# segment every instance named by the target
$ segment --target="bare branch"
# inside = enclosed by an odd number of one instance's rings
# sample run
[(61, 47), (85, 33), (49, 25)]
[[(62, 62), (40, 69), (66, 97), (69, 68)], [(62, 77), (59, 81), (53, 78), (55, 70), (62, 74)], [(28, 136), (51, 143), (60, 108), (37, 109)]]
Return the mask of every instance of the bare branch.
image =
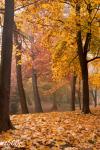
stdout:
[(78, 57), (78, 53), (70, 62), (69, 65), (70, 66), (73, 61)]
[[(20, 11), (20, 10), (32, 5), (36, 4), (37, 3), (43, 1), (41, 0), (36, 0), (36, 1), (29, 3), (25, 5), (18, 7), (20, 8), (15, 8), (15, 12)], [(5, 9), (0, 8), (0, 13), (3, 14), (4, 14)]]
[(87, 63), (91, 62), (97, 59), (100, 59), (100, 56), (97, 56), (87, 61)]
[(96, 16), (98, 11), (99, 11), (99, 5), (98, 7), (90, 23), (92, 24), (92, 23)]
[(21, 36), (25, 39), (29, 40), (31, 42), (33, 38), (34, 41), (33, 37), (30, 36), (25, 33), (24, 33), (21, 31), (17, 29), (15, 29), (14, 32), (15, 32)]
[(32, 5), (37, 3), (38, 2), (42, 0), (36, 0), (35, 2), (29, 3), (18, 8), (15, 8), (15, 12), (25, 8)]

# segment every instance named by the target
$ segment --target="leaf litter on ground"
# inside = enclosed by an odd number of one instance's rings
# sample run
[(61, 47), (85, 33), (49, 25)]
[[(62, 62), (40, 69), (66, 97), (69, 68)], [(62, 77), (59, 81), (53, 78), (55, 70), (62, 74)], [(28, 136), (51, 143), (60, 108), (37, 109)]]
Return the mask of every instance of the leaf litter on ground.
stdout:
[(86, 115), (82, 114), (78, 111), (74, 112), (59, 112), (43, 113), (31, 114), (23, 115), (25, 114), (16, 115), (12, 115), (11, 118), (13, 124), (16, 129), (14, 130), (10, 130), (6, 132), (2, 132), (2, 134), (0, 134), (0, 149), (3, 150), (100, 150), (100, 107), (93, 109), (94, 114), (90, 114)]

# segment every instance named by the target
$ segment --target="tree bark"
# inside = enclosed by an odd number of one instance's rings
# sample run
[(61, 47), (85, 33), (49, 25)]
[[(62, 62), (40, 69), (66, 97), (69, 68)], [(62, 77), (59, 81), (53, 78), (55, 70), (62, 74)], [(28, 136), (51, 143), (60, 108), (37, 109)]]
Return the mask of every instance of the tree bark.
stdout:
[(25, 93), (23, 85), (22, 76), (22, 64), (19, 64), (19, 61), (21, 63), (22, 54), (21, 50), (22, 46), (22, 41), (19, 41), (19, 37), (17, 32), (16, 31), (17, 29), (15, 24), (15, 28), (14, 37), (15, 43), (17, 47), (16, 58), (16, 71), (17, 81), (18, 89), (20, 100), (21, 105), (22, 113), (27, 114), (28, 113), (28, 109), (27, 104)]
[(26, 99), (25, 93), (23, 85), (22, 76), (22, 68), (21, 64), (17, 64), (19, 63), (20, 60), (21, 62), (21, 53), (20, 55), (16, 55), (16, 70), (17, 80), (18, 90), (20, 98), (21, 107), (22, 111), (22, 113), (27, 114), (28, 113), (28, 109)]
[(78, 95), (79, 107), (81, 111), (81, 83), (79, 78), (78, 89), (77, 93)]
[(72, 79), (71, 83), (72, 81), (71, 90), (71, 111), (75, 111), (75, 101), (76, 97), (75, 99), (76, 86), (76, 82), (77, 76), (76, 77), (75, 72), (72, 76)]
[(88, 77), (88, 69), (87, 62), (86, 60), (81, 68), (82, 68), (82, 76), (83, 90), (83, 103), (82, 112), (86, 113), (84, 114), (90, 113), (89, 104), (89, 90)]
[(32, 73), (32, 78), (33, 90), (34, 98), (35, 108), (35, 112), (39, 112), (37, 113), (43, 112), (40, 98), (37, 84), (37, 75), (35, 70), (33, 68)]
[(13, 128), (12, 124), (10, 120), (9, 113), (9, 108), (10, 92), (11, 76), (11, 68), (12, 56), (13, 40), (13, 31), (14, 15), (14, 0), (5, 0), (5, 7), (4, 22), (2, 38), (2, 43), (1, 60), (1, 72), (0, 89), (0, 132), (3, 131), (7, 131), (5, 130), (11, 129)]

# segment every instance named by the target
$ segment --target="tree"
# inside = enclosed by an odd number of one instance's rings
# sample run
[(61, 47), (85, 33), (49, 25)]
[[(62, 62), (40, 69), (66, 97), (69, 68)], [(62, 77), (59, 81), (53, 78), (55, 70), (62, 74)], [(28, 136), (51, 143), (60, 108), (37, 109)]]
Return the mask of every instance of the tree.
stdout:
[[(31, 48), (28, 48), (27, 46), (28, 51), (26, 51), (25, 52), (26, 49), (26, 47), (22, 49), (25, 51), (24, 53), (23, 52), (23, 56), (26, 57), (27, 61), (26, 59), (25, 62), (23, 60), (23, 66), (24, 76), (30, 77), (32, 80), (32, 85), (33, 89), (32, 87), (33, 93), (33, 98), (35, 106), (35, 112), (43, 112), (42, 105), (41, 106), (41, 101), (38, 85), (38, 79), (41, 75), (42, 77), (43, 70), (41, 69), (41, 65), (43, 68), (43, 63), (42, 65), (40, 58), (41, 58), (40, 54), (41, 56), (40, 51), (42, 50), (40, 50), (41, 48), (40, 47), (35, 45), (35, 43), (33, 44), (34, 41), (32, 40), (35, 39), (31, 36), (30, 44)], [(27, 42), (28, 41), (24, 42), (27, 43)], [(26, 69), (27, 66), (27, 71)]]
[(81, 111), (81, 80), (79, 76), (78, 81), (77, 93), (77, 97), (79, 102), (79, 107)]
[(93, 97), (94, 104), (95, 108), (97, 105), (97, 86), (96, 88), (91, 90), (92, 97)]
[(58, 107), (57, 109), (57, 93), (55, 92), (52, 94), (53, 96), (52, 100), (53, 98), (53, 105), (52, 109), (53, 111), (57, 111)]
[(4, 22), (2, 38), (2, 44), (1, 61), (1, 72), (0, 89), (0, 131), (5, 131), (12, 128), (13, 127), (11, 121), (10, 122), (9, 112), (9, 108), (10, 92), (10, 86), (11, 80), (10, 82), (11, 76), (11, 66), (12, 56), (13, 40), (13, 32), (14, 16), (14, 0), (5, 0), (5, 7)]
[(71, 83), (72, 81), (71, 90), (71, 110), (74, 111), (75, 111), (75, 104), (76, 96), (75, 98), (76, 88), (76, 83), (77, 75), (76, 77), (75, 71), (72, 76), (72, 80)]
[[(85, 42), (83, 46), (82, 35), (81, 24), (79, 20), (80, 18), (81, 8), (82, 6), (79, 1), (78, 3), (77, 1), (76, 6), (76, 17), (78, 17), (77, 22), (76, 20), (76, 25), (78, 29), (77, 30), (77, 41), (78, 53), (81, 69), (82, 74), (83, 90), (83, 105), (82, 112), (86, 113), (90, 113), (89, 104), (89, 84), (88, 77), (89, 79), (88, 74), (88, 62), (92, 61), (100, 57), (97, 56), (94, 58), (88, 61), (87, 59), (88, 51), (90, 51), (90, 47), (91, 41), (92, 31), (91, 26), (92, 28), (92, 22), (94, 18), (92, 20), (92, 15), (91, 15), (93, 10), (92, 6), (93, 7), (91, 2), (89, 2), (85, 5), (87, 5), (86, 10), (88, 14), (89, 18), (88, 19), (88, 23), (87, 21), (88, 28), (86, 34)], [(97, 10), (98, 12), (98, 7)]]
[[(33, 65), (32, 68), (32, 80), (33, 90), (34, 98), (35, 108), (35, 112), (43, 112), (42, 108), (41, 101), (38, 88), (37, 78), (37, 74), (36, 69), (34, 69)], [(35, 56), (34, 51), (32, 51), (32, 56), (31, 54), (32, 60), (34, 63)], [(31, 46), (32, 46), (32, 45), (31, 44)]]
[(37, 84), (37, 77), (36, 70), (33, 69), (32, 72), (32, 78), (33, 92), (34, 96), (35, 108), (35, 112), (43, 112), (42, 108), (41, 103), (40, 97)]
[[(51, 29), (54, 31), (50, 32), (49, 30), (48, 40), (50, 44), (51, 40), (53, 44), (52, 45), (54, 44), (52, 38), (50, 37), (53, 37), (53, 40), (55, 35), (56, 39), (54, 42), (62, 42), (63, 44), (63, 47), (59, 47), (61, 48), (56, 51), (57, 54), (55, 58), (54, 56), (53, 59), (55, 64), (55, 61), (59, 68), (55, 69), (56, 73), (57, 74), (64, 72), (69, 69), (62, 69), (63, 71), (58, 72), (57, 69), (59, 70), (60, 66), (61, 68), (65, 68), (66, 60), (68, 60), (67, 58), (73, 53), (70, 53), (74, 50), (76, 50), (76, 54), (74, 56), (76, 57), (77, 55), (79, 59), (80, 69), (81, 69), (83, 92), (83, 103), (82, 112), (85, 113), (90, 113), (89, 102), (89, 83), (88, 78), (89, 74), (88, 69), (88, 63), (96, 59), (100, 58), (99, 53), (100, 52), (98, 48), (99, 44), (99, 40), (97, 32), (98, 32), (99, 25), (98, 16), (99, 5), (98, 1), (88, 1), (86, 2), (81, 0), (77, 1), (73, 1), (69, 2), (70, 1), (61, 2), (64, 4), (61, 4), (60, 5), (59, 0), (56, 3), (57, 5), (55, 6), (55, 1), (52, 5), (53, 15), (56, 8), (56, 13), (58, 12), (58, 16), (57, 14), (55, 24), (55, 28)], [(66, 8), (65, 4), (68, 5), (70, 5), (70, 12), (69, 14), (65, 13), (65, 14), (67, 17), (64, 16), (64, 12), (61, 10), (65, 10), (63, 9)], [(88, 54), (90, 54), (94, 57), (91, 59), (89, 59)], [(61, 63), (62, 64), (60, 61), (64, 62), (62, 67)], [(64, 53), (67, 53), (66, 57), (65, 57)], [(57, 34), (53, 35), (55, 31), (56, 33)], [(53, 56), (55, 52), (55, 51), (53, 51)], [(66, 39), (65, 42), (63, 42), (64, 40), (65, 39)], [(56, 22), (60, 22), (60, 26), (59, 23)], [(58, 38), (57, 40), (57, 36), (59, 36)], [(52, 49), (54, 48), (54, 50), (55, 50), (54, 46)], [(54, 16), (51, 17), (54, 18)], [(69, 54), (67, 52), (68, 50)], [(66, 49), (65, 47), (66, 44)], [(67, 38), (66, 36), (67, 34)]]
[[(91, 33), (89, 31), (87, 34), (86, 40), (84, 45), (84, 49), (82, 43), (82, 37), (81, 26), (79, 21), (77, 21), (76, 24), (79, 29), (77, 31), (77, 40), (78, 54), (80, 62), (81, 70), (82, 74), (83, 90), (83, 105), (82, 112), (86, 113), (90, 113), (89, 104), (89, 88), (88, 77), (88, 73), (87, 58), (87, 54), (90, 41), (91, 37)], [(80, 19), (80, 3), (77, 3), (76, 6), (76, 17), (77, 15)]]
[[(17, 47), (16, 54), (16, 73), (17, 79), (18, 91), (19, 93), (21, 106), (22, 112), (23, 113), (25, 114), (28, 113), (28, 109), (27, 104), (25, 93), (23, 85), (22, 76), (22, 62), (21, 64), (22, 56), (22, 40), (19, 34), (18, 34), (16, 25), (15, 23), (15, 28), (14, 35), (15, 43)], [(19, 40), (20, 37), (20, 42)]]
[(91, 74), (89, 76), (89, 81), (90, 89), (90, 93), (92, 97), (94, 102), (94, 105), (96, 108), (97, 104), (98, 91), (100, 88), (100, 68), (99, 70), (100, 66), (100, 61), (98, 60), (96, 60), (90, 63), (91, 69)]

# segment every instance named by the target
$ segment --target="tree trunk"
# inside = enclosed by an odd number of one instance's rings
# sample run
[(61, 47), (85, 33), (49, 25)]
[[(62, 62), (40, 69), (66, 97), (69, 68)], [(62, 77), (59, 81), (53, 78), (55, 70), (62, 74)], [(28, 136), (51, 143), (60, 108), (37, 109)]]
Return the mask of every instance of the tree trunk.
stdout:
[(89, 113), (90, 113), (89, 104), (89, 90), (88, 77), (88, 70), (87, 61), (84, 61), (83, 65), (81, 66), (82, 70), (82, 76), (83, 90), (83, 103), (82, 112), (86, 114)]
[(21, 105), (22, 113), (27, 114), (28, 113), (28, 109), (27, 104), (25, 93), (23, 85), (22, 76), (22, 68), (21, 64), (22, 66), (21, 61), (22, 54), (21, 49), (22, 45), (22, 41), (19, 41), (19, 37), (17, 31), (16, 33), (17, 28), (15, 23), (14, 27), (15, 27), (14, 37), (15, 43), (17, 47), (16, 58), (16, 71), (17, 81), (18, 89), (20, 100)]
[(81, 83), (79, 78), (78, 88), (78, 92), (77, 90), (78, 95), (79, 107), (81, 111)]
[(41, 104), (41, 102), (38, 89), (37, 82), (37, 75), (35, 70), (33, 68), (32, 73), (32, 78), (33, 90), (34, 98), (35, 108), (35, 112), (43, 112)]
[(96, 108), (97, 105), (97, 87), (95, 90), (95, 95), (94, 102)]
[(78, 29), (77, 30), (77, 43), (78, 53), (80, 64), (82, 76), (82, 81), (83, 85), (82, 83), (83, 89), (82, 88), (83, 92), (83, 105), (82, 112), (86, 114), (90, 113), (89, 104), (89, 91), (88, 76), (88, 71), (87, 58), (87, 54), (89, 45), (91, 38), (91, 33), (89, 32), (87, 32), (86, 39), (84, 46), (83, 47), (82, 37), (81, 24), (79, 20), (80, 18), (80, 2), (77, 2), (76, 5), (76, 17), (77, 15), (76, 25)]
[(21, 107), (22, 111), (22, 113), (27, 114), (28, 112), (27, 104), (26, 99), (25, 93), (23, 85), (22, 76), (22, 68), (21, 64), (17, 64), (19, 63), (20, 60), (21, 62), (21, 54), (22, 56), (20, 49), (21, 49), (21, 45), (19, 45), (19, 48), (18, 46), (20, 53), (20, 55), (17, 55), (16, 53), (16, 70), (17, 80), (18, 90), (20, 98)]
[(94, 88), (96, 89), (91, 91), (94, 102), (94, 105), (96, 108), (97, 104), (97, 88)]
[(11, 76), (11, 68), (12, 56), (13, 40), (13, 31), (14, 15), (14, 0), (5, 0), (5, 7), (4, 22), (2, 38), (2, 44), (1, 61), (1, 78), (0, 83), (1, 81), (0, 86), (0, 132), (3, 131), (5, 131), (9, 129), (13, 128), (12, 124), (10, 120), (9, 113), (9, 108), (10, 92)]
[(56, 94), (58, 93), (54, 92), (56, 93), (53, 93), (53, 99), (52, 97), (53, 101), (53, 105), (52, 110), (57, 111), (57, 104), (56, 99), (57, 95)]
[(76, 78), (77, 78), (75, 74), (75, 72), (72, 76), (72, 80), (71, 83), (72, 81), (71, 90), (71, 111), (75, 111), (75, 98), (76, 84)]

